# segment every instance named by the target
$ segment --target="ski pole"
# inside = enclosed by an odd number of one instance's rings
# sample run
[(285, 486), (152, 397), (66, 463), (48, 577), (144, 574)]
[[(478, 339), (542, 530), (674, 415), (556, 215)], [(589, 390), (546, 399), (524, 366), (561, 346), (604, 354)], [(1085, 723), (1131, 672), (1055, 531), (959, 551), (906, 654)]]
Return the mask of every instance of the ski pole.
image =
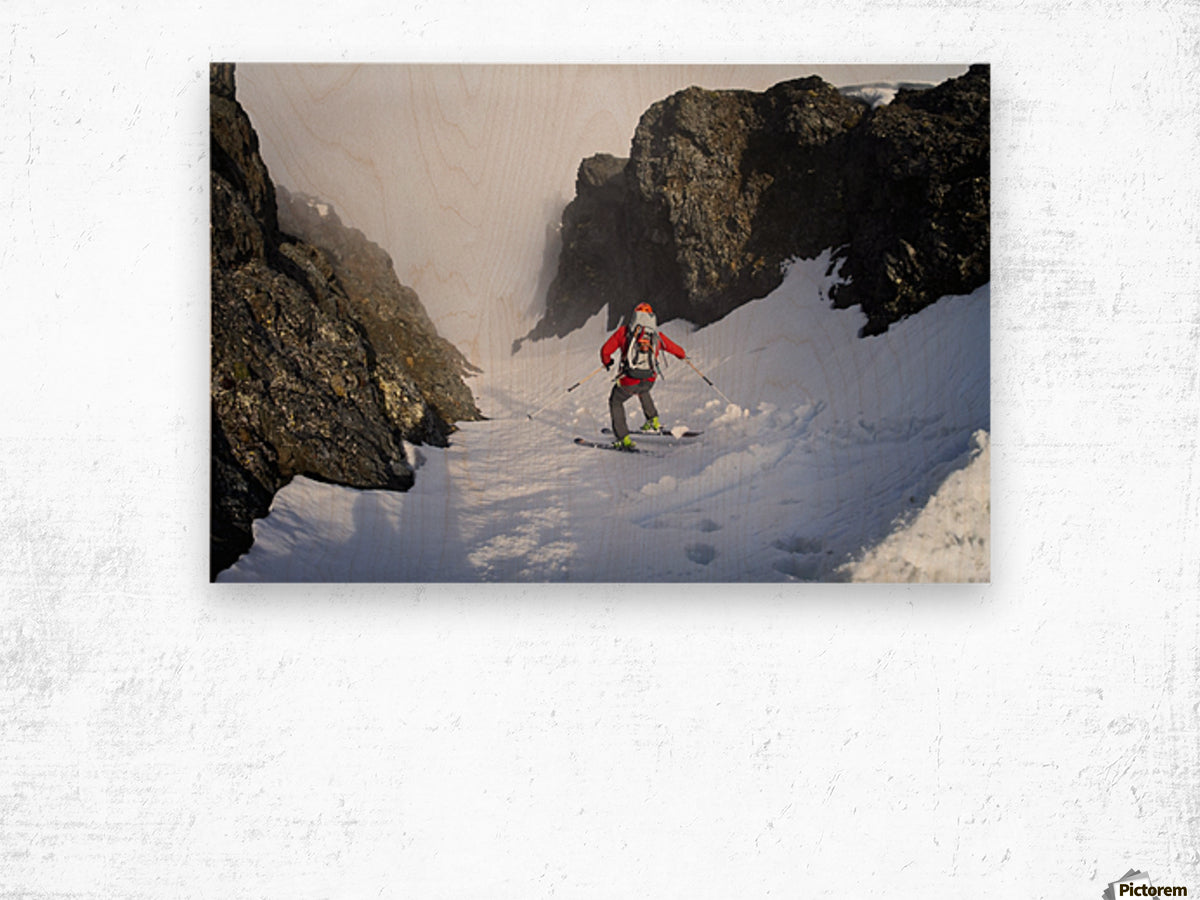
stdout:
[(723, 399), (725, 400), (727, 404), (734, 405), (715, 384), (694, 365), (688, 357), (684, 357), (684, 361)]
[[(596, 369), (580, 380), (566, 389), (566, 393), (570, 393), (604, 369), (605, 365), (601, 365)], [(557, 395), (539, 408), (527, 416), (529, 420), (562, 397)]]

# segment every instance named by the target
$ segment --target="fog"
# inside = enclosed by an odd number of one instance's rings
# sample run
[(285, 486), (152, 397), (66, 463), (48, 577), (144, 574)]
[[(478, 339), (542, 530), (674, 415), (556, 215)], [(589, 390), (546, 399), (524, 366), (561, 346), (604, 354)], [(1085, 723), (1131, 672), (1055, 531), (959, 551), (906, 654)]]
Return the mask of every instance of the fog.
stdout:
[(557, 228), (563, 208), (572, 197), (579, 161), (598, 152), (626, 156), (639, 118), (652, 103), (688, 86), (761, 90), (784, 80), (817, 74), (839, 87), (887, 81), (936, 83), (966, 71), (966, 65), (914, 66), (794, 66), (310, 65), (241, 63), (237, 68), (237, 93), (259, 135), (262, 155), (276, 183), (332, 203), (344, 223), (359, 229), (391, 254), (399, 280), (415, 289), (441, 333), (485, 369), (510, 352), (513, 339), (529, 331), (540, 313), (557, 258)]

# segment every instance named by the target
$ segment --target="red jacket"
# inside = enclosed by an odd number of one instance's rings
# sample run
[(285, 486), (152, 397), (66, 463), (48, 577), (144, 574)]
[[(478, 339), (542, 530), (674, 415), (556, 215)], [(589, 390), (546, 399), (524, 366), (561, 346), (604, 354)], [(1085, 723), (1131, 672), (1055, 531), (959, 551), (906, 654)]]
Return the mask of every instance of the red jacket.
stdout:
[[(607, 367), (612, 360), (613, 355), (624, 348), (627, 334), (625, 325), (621, 325), (614, 334), (607, 339), (600, 350), (601, 362)], [(686, 356), (686, 352), (678, 345), (665, 336), (660, 330), (658, 334), (660, 339), (656, 351), (656, 357), (662, 349), (683, 360)], [(623, 386), (630, 386), (642, 383), (652, 383), (656, 380), (655, 376), (641, 380), (623, 374), (618, 382)]]

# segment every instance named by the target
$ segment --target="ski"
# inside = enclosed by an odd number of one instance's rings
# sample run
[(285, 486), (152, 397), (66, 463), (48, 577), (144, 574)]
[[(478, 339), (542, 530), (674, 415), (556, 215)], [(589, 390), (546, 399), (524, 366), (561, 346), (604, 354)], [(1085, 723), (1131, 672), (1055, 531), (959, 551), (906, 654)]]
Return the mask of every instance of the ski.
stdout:
[[(700, 436), (703, 432), (688, 430), (678, 434), (668, 430), (662, 430), (658, 431), (635, 431), (630, 434), (635, 440), (640, 437), (657, 438), (692, 439)], [(605, 427), (601, 429), (601, 433), (607, 435), (613, 435), (611, 428)]]
[(649, 456), (663, 456), (661, 452), (636, 447), (632, 449), (619, 448), (610, 443), (604, 442), (593, 441), (580, 437), (576, 437), (573, 442), (579, 446), (622, 453), (635, 454), (639, 454)]

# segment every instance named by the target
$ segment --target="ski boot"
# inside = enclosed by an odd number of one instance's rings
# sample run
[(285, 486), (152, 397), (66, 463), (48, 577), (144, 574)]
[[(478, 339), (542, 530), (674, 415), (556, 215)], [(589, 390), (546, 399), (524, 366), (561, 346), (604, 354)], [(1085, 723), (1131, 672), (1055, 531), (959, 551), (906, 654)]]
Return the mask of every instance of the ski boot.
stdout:
[(637, 449), (636, 445), (632, 440), (628, 434), (624, 438), (614, 441), (612, 446), (615, 449), (623, 451), (634, 451)]
[(647, 432), (655, 432), (657, 433), (662, 431), (661, 423), (658, 417), (656, 416), (646, 421), (642, 426), (640, 431)]

